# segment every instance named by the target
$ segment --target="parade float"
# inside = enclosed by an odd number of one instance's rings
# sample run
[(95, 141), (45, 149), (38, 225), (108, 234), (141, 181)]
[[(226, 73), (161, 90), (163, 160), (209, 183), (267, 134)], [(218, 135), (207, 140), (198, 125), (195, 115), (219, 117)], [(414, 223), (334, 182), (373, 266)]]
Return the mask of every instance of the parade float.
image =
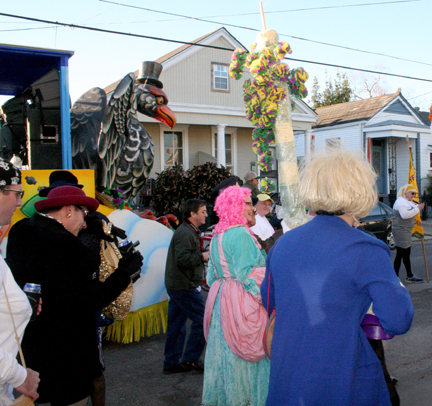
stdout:
[(107, 328), (106, 337), (117, 342), (128, 343), (166, 330), (168, 301), (164, 283), (165, 260), (173, 231), (159, 222), (140, 217), (127, 208), (127, 203), (139, 196), (152, 169), (154, 157), (154, 145), (150, 135), (138, 120), (138, 113), (144, 114), (167, 125), (171, 128), (175, 125), (175, 114), (167, 107), (168, 99), (162, 89), (163, 85), (159, 78), (163, 66), (155, 62), (143, 62), (138, 77), (131, 73), (122, 79), (112, 93), (107, 95), (103, 89), (93, 88), (80, 97), (70, 110), (68, 82), (68, 60), (74, 52), (1, 45), (0, 50), (0, 61), (8, 70), (7, 81), (0, 82), (0, 94), (14, 96), (3, 105), (1, 137), (10, 147), (6, 150), (19, 159), (18, 166), (27, 165), (32, 169), (23, 171), (23, 187), (25, 194), (22, 207), (15, 212), (11, 225), (2, 227), (0, 233), (2, 255), (6, 254), (7, 232), (14, 223), (34, 213), (34, 203), (40, 199), (39, 190), (49, 186), (49, 175), (56, 169), (68, 169), (77, 177), (87, 196), (96, 197), (101, 203), (99, 211), (106, 215), (118, 227), (124, 229), (129, 240), (141, 242), (137, 248), (144, 257), (141, 277), (133, 286), (133, 298), (130, 311), (125, 320), (119, 320)]

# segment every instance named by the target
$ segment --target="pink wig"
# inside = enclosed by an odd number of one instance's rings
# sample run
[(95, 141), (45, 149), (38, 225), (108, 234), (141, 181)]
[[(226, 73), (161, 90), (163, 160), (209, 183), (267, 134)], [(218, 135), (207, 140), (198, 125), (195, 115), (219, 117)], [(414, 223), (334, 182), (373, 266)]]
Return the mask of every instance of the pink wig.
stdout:
[(251, 196), (251, 190), (247, 188), (242, 188), (236, 185), (227, 188), (217, 197), (214, 208), (220, 220), (215, 227), (214, 233), (217, 234), (225, 231), (232, 226), (239, 225), (247, 225), (247, 221), (243, 214), (246, 208), (245, 200), (247, 196)]

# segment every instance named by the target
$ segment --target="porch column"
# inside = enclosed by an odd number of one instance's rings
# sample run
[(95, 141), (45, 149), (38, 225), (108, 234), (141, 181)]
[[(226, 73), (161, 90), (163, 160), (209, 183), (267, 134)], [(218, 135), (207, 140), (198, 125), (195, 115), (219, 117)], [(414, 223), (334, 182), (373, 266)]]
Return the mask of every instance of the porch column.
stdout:
[(222, 124), (218, 124), (217, 127), (217, 167), (226, 166), (226, 162), (225, 143), (225, 127), (228, 125)]
[(311, 152), (312, 133), (312, 130), (305, 130), (305, 136), (304, 134), (305, 140), (305, 158), (308, 159), (310, 158)]

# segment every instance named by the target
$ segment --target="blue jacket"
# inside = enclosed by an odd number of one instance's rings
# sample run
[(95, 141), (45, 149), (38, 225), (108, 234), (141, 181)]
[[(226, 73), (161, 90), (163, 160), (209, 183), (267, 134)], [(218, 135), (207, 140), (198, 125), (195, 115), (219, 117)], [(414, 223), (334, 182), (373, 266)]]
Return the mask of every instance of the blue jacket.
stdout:
[[(410, 327), (414, 312), (408, 291), (399, 281), (392, 266), (389, 249), (383, 242), (351, 227), (343, 220), (337, 217), (319, 215), (308, 223), (285, 234), (271, 250), (267, 260), (266, 277), (260, 289), (264, 305), (271, 309), (276, 305), (276, 321), (272, 349), (269, 393), (266, 405), (319, 406), (390, 406), (390, 400), (380, 363), (362, 330), (360, 325), (372, 301), (374, 311), (386, 332), (393, 335), (406, 333)], [(270, 272), (270, 292), (268, 295), (268, 280)]]

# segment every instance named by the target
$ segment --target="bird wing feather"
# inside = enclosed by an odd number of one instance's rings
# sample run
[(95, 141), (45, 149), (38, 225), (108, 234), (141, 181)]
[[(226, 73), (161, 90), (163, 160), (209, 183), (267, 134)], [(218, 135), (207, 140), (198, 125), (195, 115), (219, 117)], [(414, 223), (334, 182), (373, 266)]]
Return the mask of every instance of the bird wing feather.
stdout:
[(106, 109), (106, 95), (105, 90), (95, 87), (83, 94), (74, 104), (71, 110), (71, 126), (72, 158), (74, 169), (91, 169), (96, 170), (98, 157), (97, 150), (98, 137), (101, 130), (101, 125)]
[(128, 73), (119, 83), (110, 97), (106, 113), (102, 123), (102, 130), (98, 142), (98, 156), (103, 162), (104, 176), (97, 177), (97, 183), (96, 187), (101, 190), (116, 187), (116, 175), (118, 167), (118, 160), (119, 154), (127, 139), (127, 115), (131, 105), (131, 96), (133, 92), (135, 77), (134, 73)]

